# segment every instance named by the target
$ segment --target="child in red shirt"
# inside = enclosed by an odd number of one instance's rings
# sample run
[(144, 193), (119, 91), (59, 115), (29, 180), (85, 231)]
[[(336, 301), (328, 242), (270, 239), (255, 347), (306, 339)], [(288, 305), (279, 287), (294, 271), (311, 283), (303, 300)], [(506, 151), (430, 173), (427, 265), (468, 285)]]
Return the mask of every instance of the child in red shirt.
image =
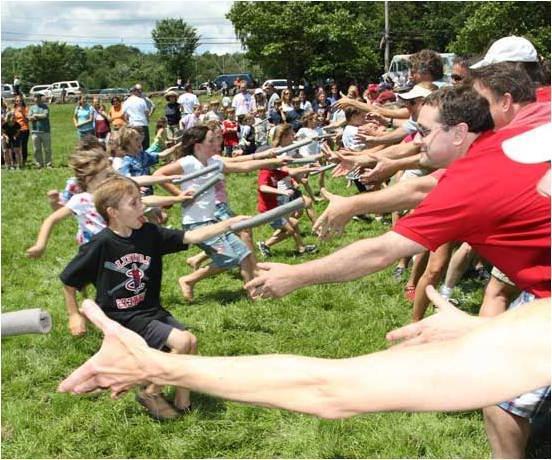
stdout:
[(230, 157), (232, 156), (233, 148), (238, 145), (239, 141), (238, 137), (239, 127), (237, 121), (236, 122), (235, 110), (233, 107), (229, 107), (226, 112), (227, 117), (222, 123), (223, 139), (225, 156)]

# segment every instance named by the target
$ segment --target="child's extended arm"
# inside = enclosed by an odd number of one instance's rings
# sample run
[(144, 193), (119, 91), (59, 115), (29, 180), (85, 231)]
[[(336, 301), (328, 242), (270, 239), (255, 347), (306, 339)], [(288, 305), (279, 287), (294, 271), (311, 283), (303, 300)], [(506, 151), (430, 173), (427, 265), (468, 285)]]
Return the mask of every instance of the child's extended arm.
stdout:
[[(172, 162), (155, 171), (153, 176), (160, 177), (168, 177), (180, 174), (184, 173), (183, 172), (182, 168), (178, 162)], [(158, 184), (173, 195), (178, 196), (181, 192), (180, 188), (169, 182), (161, 182)]]
[(286, 160), (281, 158), (272, 158), (274, 159), (257, 160), (253, 160), (237, 162), (226, 162), (226, 159), (224, 159), (224, 173), (242, 173), (254, 171), (260, 169), (269, 169), (278, 168), (282, 166), (286, 163)]
[(218, 223), (210, 225), (186, 232), (183, 239), (184, 243), (191, 244), (195, 244), (218, 235), (226, 232), (230, 230), (230, 226), (236, 223), (248, 218), (250, 216), (236, 216)]
[(182, 191), (179, 195), (173, 196), (166, 196), (154, 195), (146, 196), (142, 197), (142, 201), (145, 206), (153, 207), (157, 207), (172, 206), (172, 205), (192, 200), (194, 194), (193, 190)]
[[(260, 185), (258, 189), (261, 193), (280, 195), (288, 196), (289, 195), (287, 190), (278, 190), (277, 188), (266, 185)], [(293, 193), (293, 189), (287, 189), (289, 190)]]
[(65, 302), (68, 314), (69, 320), (68, 324), (71, 335), (76, 336), (83, 335), (86, 331), (86, 321), (85, 317), (81, 315), (78, 308), (77, 297), (76, 298), (77, 289), (70, 286), (65, 285), (63, 286)]
[(181, 147), (182, 143), (180, 142), (158, 153), (159, 159), (164, 159), (168, 157), (178, 150)]
[(162, 185), (166, 183), (170, 183), (172, 180), (181, 178), (182, 175), (146, 175), (142, 176), (134, 176), (130, 178), (140, 186), (158, 185)]
[(72, 211), (64, 205), (63, 207), (55, 211), (46, 218), (42, 224), (35, 244), (26, 251), (27, 256), (31, 258), (39, 258), (43, 253), (46, 248), (50, 233), (53, 227), (62, 220), (72, 215)]

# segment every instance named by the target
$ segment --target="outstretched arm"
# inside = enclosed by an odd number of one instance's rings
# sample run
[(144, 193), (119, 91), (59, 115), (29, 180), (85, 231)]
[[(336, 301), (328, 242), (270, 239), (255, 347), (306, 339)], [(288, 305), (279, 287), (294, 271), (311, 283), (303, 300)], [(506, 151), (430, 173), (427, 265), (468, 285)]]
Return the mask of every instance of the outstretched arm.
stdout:
[(63, 206), (52, 213), (43, 221), (35, 244), (26, 251), (27, 257), (34, 258), (40, 258), (46, 248), (50, 234), (55, 225), (64, 219), (72, 215), (72, 211), (65, 206)]
[(375, 238), (367, 238), (349, 245), (325, 257), (297, 265), (275, 264), (258, 264), (259, 272), (258, 276), (244, 285), (253, 298), (260, 298), (281, 297), (297, 289), (312, 285), (350, 281), (383, 269), (398, 259), (419, 253), (427, 249), (421, 245), (393, 231), (389, 231), (383, 235)]
[[(461, 338), (444, 342), (394, 349), (350, 359), (332, 360), (286, 355), (273, 355), (217, 358), (169, 354), (149, 348), (141, 337), (111, 320), (90, 300), (84, 302), (83, 309), (88, 318), (104, 331), (105, 338), (99, 352), (60, 384), (58, 391), (80, 393), (92, 391), (98, 388), (111, 388), (114, 397), (137, 384), (151, 381), (158, 385), (174, 385), (224, 398), (267, 407), (277, 407), (316, 415), (326, 418), (341, 418), (367, 412), (394, 411), (466, 410), (487, 406), (550, 383), (550, 308), (548, 299), (535, 302), (502, 315), (475, 329)], [(512, 373), (512, 367), (521, 371)]]

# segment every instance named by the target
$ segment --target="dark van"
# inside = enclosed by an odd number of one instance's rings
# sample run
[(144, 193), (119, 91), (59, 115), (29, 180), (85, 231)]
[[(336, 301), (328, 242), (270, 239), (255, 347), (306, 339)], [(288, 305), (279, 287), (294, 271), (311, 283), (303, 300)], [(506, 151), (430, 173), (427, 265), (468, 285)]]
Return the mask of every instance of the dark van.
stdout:
[(226, 81), (229, 89), (233, 88), (234, 82), (238, 77), (242, 81), (246, 81), (249, 88), (253, 88), (255, 85), (255, 81), (250, 73), (242, 73), (238, 74), (225, 74), (217, 76), (213, 81), (217, 89), (220, 89), (222, 86), (222, 81)]

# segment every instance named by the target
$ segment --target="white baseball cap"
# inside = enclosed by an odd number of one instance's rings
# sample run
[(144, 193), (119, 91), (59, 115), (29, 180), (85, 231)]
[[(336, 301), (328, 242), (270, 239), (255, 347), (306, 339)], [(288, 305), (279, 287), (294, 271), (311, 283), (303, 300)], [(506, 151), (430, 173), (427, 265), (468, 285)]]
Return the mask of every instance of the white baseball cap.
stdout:
[(256, 88), (254, 91), (255, 96), (257, 94), (264, 94), (264, 91), (260, 88)]
[(503, 150), (508, 157), (514, 161), (526, 164), (536, 163), (540, 163), (552, 160), (552, 123), (548, 123), (506, 140), (502, 144)]
[(418, 84), (413, 87), (410, 91), (403, 93), (401, 93), (397, 94), (398, 97), (405, 100), (409, 100), (417, 98), (424, 98), (428, 96), (432, 91)]
[(495, 41), (491, 46), (482, 60), (470, 66), (471, 69), (475, 69), (502, 62), (538, 62), (538, 55), (536, 50), (532, 43), (525, 38), (517, 36), (508, 36)]

